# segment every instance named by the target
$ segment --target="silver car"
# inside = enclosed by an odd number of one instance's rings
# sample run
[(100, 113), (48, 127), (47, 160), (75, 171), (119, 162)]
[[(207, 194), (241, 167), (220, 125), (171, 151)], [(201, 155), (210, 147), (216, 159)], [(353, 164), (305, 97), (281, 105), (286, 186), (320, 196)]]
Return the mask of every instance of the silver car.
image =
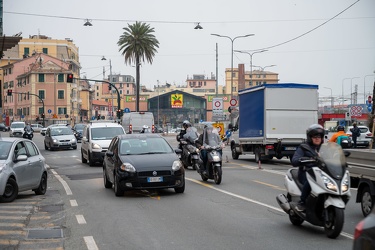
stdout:
[(32, 190), (38, 195), (45, 195), (47, 188), (47, 168), (45, 162), (45, 158), (41, 155), (39, 150), (34, 142), (23, 138), (11, 138), (0, 138), (0, 202), (11, 202), (17, 198), (18, 193), (23, 191)]
[(70, 148), (77, 149), (77, 141), (71, 128), (67, 126), (51, 126), (53, 127), (48, 127), (48, 128), (45, 134), (44, 142), (44, 146), (46, 150), (63, 149), (68, 149)]

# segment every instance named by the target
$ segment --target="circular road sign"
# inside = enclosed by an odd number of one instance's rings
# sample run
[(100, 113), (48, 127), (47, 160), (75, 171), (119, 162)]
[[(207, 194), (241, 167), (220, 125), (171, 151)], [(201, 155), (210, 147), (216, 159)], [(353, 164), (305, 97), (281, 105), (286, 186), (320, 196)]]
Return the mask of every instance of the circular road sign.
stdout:
[(47, 112), (50, 114), (52, 113), (52, 110), (50, 109), (49, 108)]
[(215, 107), (219, 108), (221, 106), (221, 102), (219, 101), (215, 101), (214, 106), (215, 104)]
[(235, 99), (231, 99), (230, 102), (231, 107), (232, 106), (236, 106), (237, 104), (237, 100)]

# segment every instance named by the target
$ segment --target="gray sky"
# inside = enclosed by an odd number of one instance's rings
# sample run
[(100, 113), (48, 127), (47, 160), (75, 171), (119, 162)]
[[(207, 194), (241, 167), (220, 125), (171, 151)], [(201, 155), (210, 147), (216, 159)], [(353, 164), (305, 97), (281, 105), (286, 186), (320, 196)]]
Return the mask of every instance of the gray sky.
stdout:
[[(143, 21), (155, 29), (155, 35), (161, 44), (152, 64), (143, 64), (141, 70), (141, 84), (151, 88), (159, 81), (180, 85), (185, 83), (186, 77), (195, 74), (204, 74), (208, 76), (216, 73), (216, 42), (219, 50), (218, 74), (219, 84), (224, 86), (224, 70), (231, 67), (231, 41), (227, 38), (219, 38), (210, 34), (215, 33), (232, 38), (248, 34), (256, 34), (251, 37), (235, 39), (234, 50), (242, 50), (253, 51), (258, 49), (269, 48), (267, 52), (253, 55), (253, 65), (265, 66), (277, 65), (267, 70), (279, 73), (280, 82), (290, 82), (318, 84), (320, 96), (330, 97), (332, 88), (333, 96), (340, 97), (343, 91), (346, 98), (350, 98), (350, 93), (358, 83), (358, 103), (363, 102), (365, 89), (367, 96), (372, 90), (374, 80), (375, 60), (375, 0), (256, 0), (202, 0), (179, 1), (175, 0), (140, 0), (136, 1), (118, 0), (66, 0), (62, 1), (46, 0), (5, 0), (3, 5), (4, 15), (4, 34), (11, 35), (21, 32), (23, 37), (40, 34), (56, 39), (71, 38), (79, 48), (82, 71), (87, 78), (102, 79), (104, 65), (107, 77), (109, 73), (109, 60), (101, 61), (102, 55), (111, 60), (112, 73), (129, 74), (135, 76), (135, 68), (125, 64), (117, 43), (124, 27), (136, 21)], [(243, 62), (246, 70), (250, 71), (250, 55), (234, 53), (234, 67)], [(83, 26), (85, 18), (92, 20), (93, 27)], [(193, 29), (198, 21), (203, 28), (200, 30)], [(35, 15), (16, 14), (7, 12), (29, 13)], [(326, 22), (343, 11), (345, 11), (333, 20)], [(57, 17), (44, 17), (36, 15), (45, 15)], [(360, 77), (351, 80), (346, 78)]]

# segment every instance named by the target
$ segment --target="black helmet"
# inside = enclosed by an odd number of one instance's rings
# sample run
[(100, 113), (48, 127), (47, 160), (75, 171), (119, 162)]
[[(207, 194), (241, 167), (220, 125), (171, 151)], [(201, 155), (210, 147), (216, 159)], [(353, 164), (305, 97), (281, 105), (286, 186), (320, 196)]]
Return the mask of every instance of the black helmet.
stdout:
[(344, 131), (345, 130), (343, 126), (341, 126), (341, 125), (337, 127), (337, 131)]
[[(310, 144), (312, 144), (312, 140), (311, 137), (318, 135), (322, 137), (320, 138), (323, 138), (325, 133), (324, 134), (324, 129), (321, 125), (317, 124), (313, 124), (308, 128), (306, 132), (307, 138), (307, 142)], [(322, 142), (323, 144), (323, 139)]]

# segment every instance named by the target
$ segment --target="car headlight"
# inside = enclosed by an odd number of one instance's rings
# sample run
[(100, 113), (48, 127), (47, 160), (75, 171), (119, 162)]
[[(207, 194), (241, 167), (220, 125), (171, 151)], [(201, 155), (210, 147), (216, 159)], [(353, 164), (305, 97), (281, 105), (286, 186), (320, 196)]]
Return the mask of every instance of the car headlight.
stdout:
[(120, 168), (120, 170), (129, 172), (134, 173), (136, 172), (136, 170), (132, 164), (128, 163), (123, 163)]
[(92, 144), (92, 149), (101, 149), (101, 146), (99, 144), (93, 143)]
[(57, 143), (59, 141), (57, 139), (53, 139), (53, 143)]
[(220, 156), (216, 155), (214, 155), (212, 159), (213, 159), (214, 162), (219, 162), (220, 160)]
[(321, 176), (326, 187), (328, 189), (332, 191), (337, 192), (338, 188), (336, 183), (334, 182), (329, 178), (325, 175), (322, 174)]
[(76, 139), (74, 138), (70, 140), (72, 141), (70, 142), (75, 143), (76, 141)]
[(180, 161), (178, 160), (177, 160), (173, 162), (172, 169), (173, 171), (177, 171), (181, 169), (182, 165)]
[(342, 182), (341, 187), (342, 192), (347, 192), (349, 189), (350, 183), (350, 179), (348, 175), (346, 175)]

